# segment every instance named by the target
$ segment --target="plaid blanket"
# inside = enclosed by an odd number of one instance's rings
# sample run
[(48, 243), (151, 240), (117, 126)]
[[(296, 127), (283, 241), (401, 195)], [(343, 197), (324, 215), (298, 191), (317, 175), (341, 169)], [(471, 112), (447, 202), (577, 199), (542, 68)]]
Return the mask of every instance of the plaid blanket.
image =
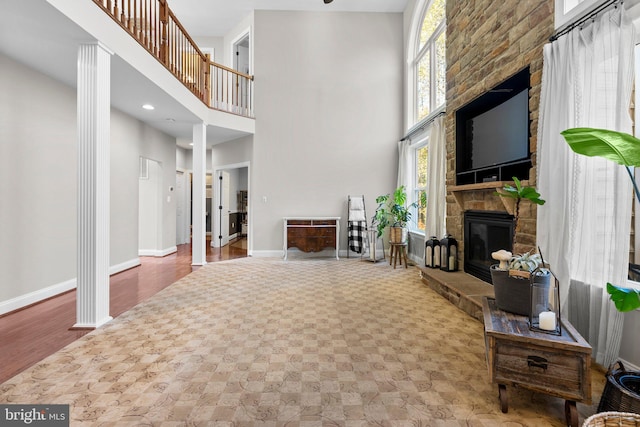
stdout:
[(348, 235), (349, 249), (354, 252), (361, 254), (363, 250), (364, 245), (363, 244), (364, 236), (367, 229), (366, 221), (348, 221)]

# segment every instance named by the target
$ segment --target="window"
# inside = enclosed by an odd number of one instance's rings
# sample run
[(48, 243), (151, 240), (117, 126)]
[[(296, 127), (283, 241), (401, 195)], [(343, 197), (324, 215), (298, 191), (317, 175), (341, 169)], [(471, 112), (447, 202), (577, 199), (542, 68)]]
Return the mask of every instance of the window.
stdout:
[(410, 87), (410, 99), (413, 99), (411, 110), (413, 110), (410, 126), (417, 123), (431, 114), (445, 103), (446, 87), (446, 56), (445, 45), (446, 41), (445, 24), (445, 0), (429, 0), (424, 3), (424, 8), (421, 15), (422, 18), (415, 30), (417, 33), (414, 38), (414, 48), (410, 54), (411, 68), (410, 81), (414, 82)]
[[(640, 290), (640, 203), (634, 194), (632, 197), (634, 198), (632, 213), (629, 262), (630, 263), (629, 276), (629, 285)], [(634, 136), (640, 139), (640, 109), (636, 107), (640, 101), (640, 72), (639, 62), (640, 60), (640, 44), (635, 45), (635, 60), (636, 58), (634, 101), (631, 112), (634, 120)], [(636, 183), (640, 183), (640, 168), (634, 168), (634, 175)]]
[(555, 0), (555, 14), (554, 18), (556, 30), (566, 26), (580, 17), (586, 14), (595, 7), (602, 3), (602, 0)]
[(418, 146), (413, 150), (414, 168), (415, 172), (414, 177), (412, 200), (419, 202), (414, 212), (412, 214), (412, 230), (425, 233), (426, 223), (427, 174), (428, 146), (426, 142)]

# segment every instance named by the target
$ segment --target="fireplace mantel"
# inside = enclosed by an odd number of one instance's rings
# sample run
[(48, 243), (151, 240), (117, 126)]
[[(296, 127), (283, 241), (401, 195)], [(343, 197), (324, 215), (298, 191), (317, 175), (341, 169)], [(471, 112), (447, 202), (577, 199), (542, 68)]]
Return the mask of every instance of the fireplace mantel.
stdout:
[[(499, 192), (506, 184), (513, 185), (514, 181), (494, 181), (490, 182), (478, 183), (474, 184), (458, 185), (449, 187), (449, 189), (455, 197), (456, 202), (464, 212), (465, 211), (463, 194), (466, 192), (477, 191), (495, 191)], [(512, 215), (514, 215), (515, 199), (503, 196), (499, 197), (507, 212)], [(523, 186), (528, 185), (528, 181), (521, 181)]]

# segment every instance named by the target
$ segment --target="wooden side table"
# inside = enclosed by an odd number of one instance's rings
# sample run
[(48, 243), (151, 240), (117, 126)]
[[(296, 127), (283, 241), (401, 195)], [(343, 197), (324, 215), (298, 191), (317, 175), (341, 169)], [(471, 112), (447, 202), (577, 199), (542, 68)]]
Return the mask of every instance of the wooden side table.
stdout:
[(504, 414), (508, 411), (508, 398), (506, 389), (508, 385), (521, 387), (565, 399), (565, 413), (567, 424), (573, 427), (579, 427), (576, 401), (591, 404), (591, 347), (568, 321), (562, 320), (562, 334), (558, 336), (529, 330), (528, 317), (512, 314), (498, 309), (494, 299), (483, 297), (483, 308), (486, 353), (489, 376), (492, 382), (498, 384), (501, 409)]
[(405, 268), (408, 268), (407, 263), (407, 254), (406, 256), (407, 243), (390, 243), (390, 265), (393, 264), (394, 270), (399, 257), (401, 267), (404, 258), (404, 262)]
[(339, 249), (340, 217), (284, 217), (283, 252), (283, 258), (287, 261), (288, 251), (289, 248), (296, 247), (304, 252), (318, 252), (325, 248), (331, 247), (335, 249), (335, 257), (339, 260)]

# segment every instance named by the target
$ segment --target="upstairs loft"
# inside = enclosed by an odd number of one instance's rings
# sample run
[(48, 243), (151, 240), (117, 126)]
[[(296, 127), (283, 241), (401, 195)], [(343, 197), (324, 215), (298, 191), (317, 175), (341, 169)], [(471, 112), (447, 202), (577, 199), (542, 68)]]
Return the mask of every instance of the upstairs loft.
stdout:
[[(78, 50), (81, 45), (98, 43), (112, 53), (110, 71), (111, 91), (110, 102), (112, 107), (175, 138), (178, 145), (186, 148), (193, 137), (194, 126), (202, 124), (206, 125), (206, 140), (208, 147), (255, 133), (253, 102), (253, 77), (216, 63), (202, 52), (168, 8), (166, 0), (35, 0), (27, 2), (10, 2), (2, 7), (8, 18), (2, 26), (0, 41), (1, 54), (74, 89), (77, 85)], [(143, 110), (141, 106), (148, 103), (157, 107), (152, 111)], [(222, 51), (216, 50), (216, 55), (222, 57)]]
[(246, 117), (253, 118), (253, 76), (232, 69), (212, 61), (209, 54), (204, 54), (196, 44), (169, 7), (166, 0), (92, 0), (96, 4), (147, 50), (154, 57), (161, 63), (201, 101), (210, 108)]

